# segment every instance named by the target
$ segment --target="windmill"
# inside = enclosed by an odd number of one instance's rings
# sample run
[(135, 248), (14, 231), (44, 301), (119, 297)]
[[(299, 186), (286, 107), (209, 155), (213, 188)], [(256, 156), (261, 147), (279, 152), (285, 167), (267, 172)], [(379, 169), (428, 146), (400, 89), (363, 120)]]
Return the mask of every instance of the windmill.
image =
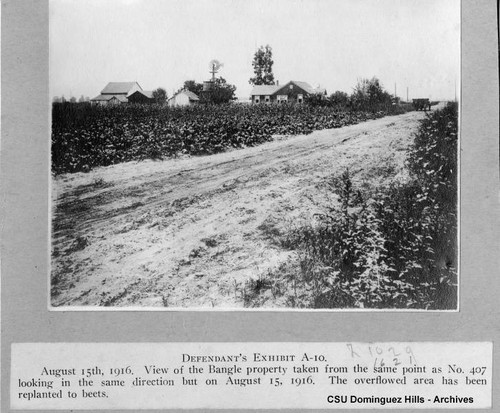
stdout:
[(209, 65), (210, 71), (208, 72), (212, 73), (212, 80), (210, 81), (214, 82), (215, 80), (215, 75), (223, 65), (222, 63), (215, 59), (214, 59), (210, 61)]
[(203, 92), (209, 93), (212, 89), (213, 84), (214, 86), (215, 80), (215, 75), (220, 69), (223, 65), (222, 63), (215, 59), (214, 59), (210, 61), (209, 66), (209, 71), (212, 75), (212, 79), (208, 81), (204, 81), (203, 84)]

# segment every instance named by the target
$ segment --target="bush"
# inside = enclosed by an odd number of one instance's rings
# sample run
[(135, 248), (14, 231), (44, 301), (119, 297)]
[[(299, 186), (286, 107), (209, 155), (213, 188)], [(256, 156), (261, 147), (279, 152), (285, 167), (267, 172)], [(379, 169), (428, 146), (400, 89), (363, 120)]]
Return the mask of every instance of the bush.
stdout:
[(408, 154), (407, 163), (411, 176), (410, 182), (380, 189), (373, 193), (363, 193), (354, 187), (348, 170), (333, 180), (330, 185), (340, 201), (316, 217), (316, 223), (290, 232), (284, 242), (285, 247), (299, 249), (298, 278), (309, 295), (299, 303), (295, 300), (294, 305), (333, 308), (337, 307), (453, 309), (457, 306), (457, 128), (457, 105), (448, 105), (445, 109), (436, 112), (423, 121)]

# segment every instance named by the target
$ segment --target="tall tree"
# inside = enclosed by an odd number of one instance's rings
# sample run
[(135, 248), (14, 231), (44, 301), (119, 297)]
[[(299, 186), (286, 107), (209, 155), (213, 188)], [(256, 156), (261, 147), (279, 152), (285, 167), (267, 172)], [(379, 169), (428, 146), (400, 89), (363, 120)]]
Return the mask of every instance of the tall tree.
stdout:
[(152, 96), (155, 101), (155, 103), (162, 104), (167, 100), (167, 94), (166, 90), (160, 87), (161, 88), (158, 88), (152, 92)]
[(252, 63), (254, 71), (255, 76), (249, 80), (249, 83), (255, 85), (274, 85), (274, 75), (272, 71), (272, 67), (274, 62), (272, 58), (272, 48), (268, 45), (264, 46), (261, 46), (256, 52)]

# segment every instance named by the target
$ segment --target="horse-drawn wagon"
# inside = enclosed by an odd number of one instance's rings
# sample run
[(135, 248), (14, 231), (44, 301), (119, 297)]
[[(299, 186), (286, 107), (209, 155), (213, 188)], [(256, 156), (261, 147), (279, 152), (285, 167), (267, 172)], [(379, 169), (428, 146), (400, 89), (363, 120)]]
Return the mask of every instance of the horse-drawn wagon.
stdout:
[(413, 99), (413, 105), (416, 111), (421, 110), (427, 111), (425, 110), (431, 110), (431, 103), (428, 98), (419, 98), (417, 99)]

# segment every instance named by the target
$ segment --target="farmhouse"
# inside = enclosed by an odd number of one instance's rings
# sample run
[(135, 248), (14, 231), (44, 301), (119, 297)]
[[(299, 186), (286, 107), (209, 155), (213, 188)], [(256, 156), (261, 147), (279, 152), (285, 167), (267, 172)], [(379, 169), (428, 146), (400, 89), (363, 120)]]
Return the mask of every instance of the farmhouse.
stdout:
[(194, 93), (188, 90), (181, 90), (173, 96), (168, 100), (168, 105), (171, 106), (184, 106), (196, 104), (200, 100), (198, 96)]
[(117, 104), (126, 103), (130, 100), (128, 98), (136, 92), (139, 91), (143, 93), (147, 97), (146, 93), (152, 93), (143, 91), (140, 85), (136, 82), (109, 82), (102, 91), (100, 95), (90, 100), (95, 104), (100, 104), (104, 105), (109, 104)]
[(282, 86), (278, 85), (262, 85), (254, 86), (251, 93), (251, 99), (252, 103), (288, 102), (302, 103), (307, 96), (314, 95), (326, 96), (326, 90), (321, 88), (313, 88), (308, 83), (299, 81), (291, 81)]

